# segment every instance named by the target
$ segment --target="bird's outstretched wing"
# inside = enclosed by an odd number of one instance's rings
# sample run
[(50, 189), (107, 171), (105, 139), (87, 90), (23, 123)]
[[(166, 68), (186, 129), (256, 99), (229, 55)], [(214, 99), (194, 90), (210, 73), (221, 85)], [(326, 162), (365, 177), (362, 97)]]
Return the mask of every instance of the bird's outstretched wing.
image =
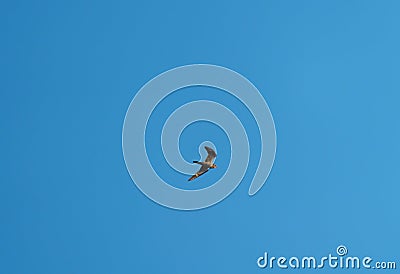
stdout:
[(203, 165), (196, 174), (194, 174), (190, 179), (189, 177), (188, 181), (191, 181), (197, 178), (205, 173), (209, 170), (208, 167), (207, 167)]
[(208, 155), (205, 161), (205, 162), (212, 163), (213, 161), (216, 157), (217, 156), (215, 151), (211, 148), (207, 146), (205, 146), (206, 152), (207, 150)]

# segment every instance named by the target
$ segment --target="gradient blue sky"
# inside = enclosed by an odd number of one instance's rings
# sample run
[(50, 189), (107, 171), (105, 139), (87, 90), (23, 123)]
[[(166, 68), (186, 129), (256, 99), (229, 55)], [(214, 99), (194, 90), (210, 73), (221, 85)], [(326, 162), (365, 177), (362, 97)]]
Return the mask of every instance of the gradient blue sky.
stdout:
[[(333, 252), (339, 244), (345, 244), (352, 255), (367, 255), (377, 259), (399, 261), (400, 220), (399, 216), (400, 92), (400, 1), (236, 1), (163, 1), (1, 1), (0, 6), (1, 59), (0, 142), (0, 273), (97, 273), (260, 273), (273, 271), (257, 269), (256, 260), (265, 250), (277, 256), (322, 256)], [(126, 109), (138, 89), (153, 77), (167, 69), (191, 63), (212, 63), (236, 70), (254, 83), (266, 98), (276, 123), (278, 146), (275, 164), (267, 183), (255, 197), (247, 196), (250, 176), (223, 202), (206, 210), (183, 212), (164, 208), (147, 199), (133, 184), (125, 168), (121, 146), (122, 125)], [(160, 166), (161, 172), (168, 175), (167, 166)], [(341, 270), (325, 270), (324, 273), (337, 273)]]

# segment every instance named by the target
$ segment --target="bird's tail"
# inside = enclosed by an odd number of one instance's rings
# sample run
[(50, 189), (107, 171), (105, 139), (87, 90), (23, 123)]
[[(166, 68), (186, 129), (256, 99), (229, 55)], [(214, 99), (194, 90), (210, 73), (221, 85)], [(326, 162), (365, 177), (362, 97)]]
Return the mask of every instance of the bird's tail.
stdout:
[(198, 161), (193, 161), (193, 163), (198, 163)]

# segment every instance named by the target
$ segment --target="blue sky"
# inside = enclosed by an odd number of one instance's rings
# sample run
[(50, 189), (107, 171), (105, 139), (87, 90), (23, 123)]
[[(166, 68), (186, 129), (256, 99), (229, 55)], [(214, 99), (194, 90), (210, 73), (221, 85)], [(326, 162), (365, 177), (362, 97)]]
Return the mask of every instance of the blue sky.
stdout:
[[(399, 261), (399, 187), (398, 157), (400, 150), (399, 101), (400, 49), (400, 3), (396, 1), (257, 1), (250, 3), (243, 1), (158, 2), (112, 1), (3, 1), (0, 5), (1, 98), (0, 103), (1, 154), (0, 161), (0, 273), (254, 273), (270, 271), (256, 268), (256, 260), (265, 251), (278, 255), (321, 256), (334, 251), (339, 244), (345, 244), (352, 255), (368, 255), (377, 259)], [(171, 68), (192, 63), (210, 63), (224, 66), (239, 72), (255, 84), (268, 103), (275, 121), (278, 141), (276, 160), (271, 175), (262, 190), (253, 197), (246, 196), (251, 175), (223, 202), (208, 209), (191, 212), (182, 212), (161, 207), (145, 197), (134, 185), (125, 167), (121, 145), (122, 126), (126, 110), (135, 93), (150, 79)], [(198, 136), (204, 125), (186, 133)], [(170, 177), (168, 166), (160, 166), (160, 172)], [(223, 135), (215, 129), (218, 141), (223, 141)], [(323, 273), (342, 272), (328, 269)]]

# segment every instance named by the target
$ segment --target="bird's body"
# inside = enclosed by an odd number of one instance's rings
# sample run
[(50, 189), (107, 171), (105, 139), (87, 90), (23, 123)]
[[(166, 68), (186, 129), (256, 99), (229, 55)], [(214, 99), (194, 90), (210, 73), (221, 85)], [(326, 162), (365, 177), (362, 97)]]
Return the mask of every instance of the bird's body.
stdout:
[(193, 163), (197, 163), (197, 164), (201, 165), (201, 167), (198, 172), (191, 177), (188, 181), (191, 181), (197, 178), (205, 173), (209, 171), (209, 169), (212, 169), (217, 167), (213, 162), (217, 155), (213, 149), (207, 146), (205, 146), (205, 148), (207, 151), (208, 155), (205, 161), (203, 162), (197, 161), (193, 161)]

